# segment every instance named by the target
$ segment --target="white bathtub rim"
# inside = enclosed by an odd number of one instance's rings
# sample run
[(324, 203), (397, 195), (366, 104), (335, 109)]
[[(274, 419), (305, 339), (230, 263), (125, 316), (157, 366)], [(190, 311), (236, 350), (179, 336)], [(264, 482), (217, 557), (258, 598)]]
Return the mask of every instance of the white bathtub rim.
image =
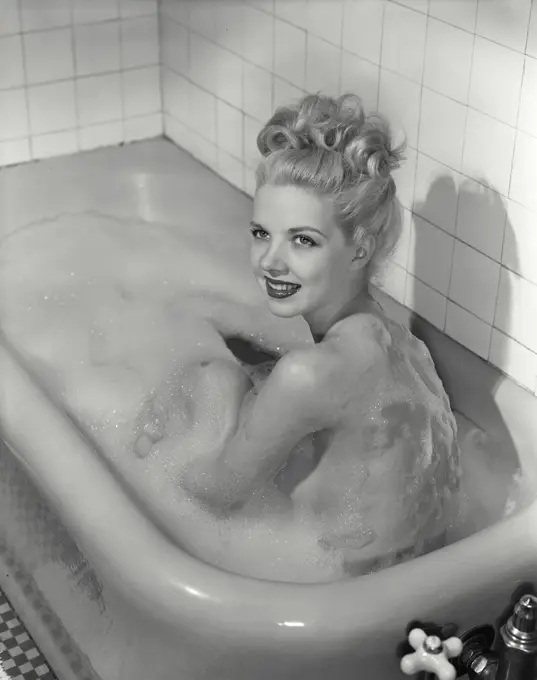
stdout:
[[(96, 571), (112, 581), (117, 588), (154, 618), (200, 630), (211, 628), (225, 638), (229, 636), (263, 644), (296, 644), (322, 640), (327, 644), (349, 637), (365, 636), (383, 622), (388, 604), (409, 619), (421, 610), (422, 604), (457, 597), (507, 578), (513, 571), (513, 553), (520, 562), (521, 573), (535, 558), (537, 538), (531, 528), (537, 526), (537, 502), (505, 521), (449, 547), (392, 569), (351, 581), (314, 585), (286, 584), (249, 579), (225, 572), (196, 560), (171, 544), (130, 500), (69, 419), (56, 408), (4, 346), (0, 344), (0, 365), (6, 390), (0, 396), (1, 426), (7, 442), (19, 457), (83, 550)], [(125, 530), (121, 536), (109, 519), (111, 512)], [(101, 506), (94, 505), (96, 487), (104, 501)], [(337, 612), (337, 620), (327, 616), (326, 612)], [(497, 392), (509, 398), (509, 388)], [(454, 575), (453, 564), (461, 565)], [(487, 568), (480, 573), (480, 564)]]

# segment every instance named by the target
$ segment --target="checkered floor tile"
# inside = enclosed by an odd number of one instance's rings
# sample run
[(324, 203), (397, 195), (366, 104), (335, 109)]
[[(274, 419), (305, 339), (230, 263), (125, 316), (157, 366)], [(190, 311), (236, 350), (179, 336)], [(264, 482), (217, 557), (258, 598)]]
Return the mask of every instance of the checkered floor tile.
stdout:
[(57, 680), (47, 663), (45, 659), (31, 638), (2, 591), (0, 589), (0, 680)]

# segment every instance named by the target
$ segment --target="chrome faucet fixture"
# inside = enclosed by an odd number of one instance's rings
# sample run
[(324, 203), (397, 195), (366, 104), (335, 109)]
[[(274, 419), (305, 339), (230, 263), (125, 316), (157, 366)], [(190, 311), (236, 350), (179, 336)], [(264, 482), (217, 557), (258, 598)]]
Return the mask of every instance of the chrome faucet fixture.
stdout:
[[(476, 627), (463, 634), (461, 638), (453, 637), (443, 641), (435, 636), (427, 636), (422, 629), (414, 629), (410, 632), (408, 640), (415, 651), (404, 656), (401, 661), (401, 671), (410, 676), (424, 671), (430, 677), (436, 677), (440, 680), (450, 680), (467, 675), (470, 680), (537, 680), (537, 597), (528, 593), (519, 599), (506, 623), (500, 628), (499, 637), (495, 635), (494, 627), (487, 625)], [(495, 648), (494, 642), (496, 637), (498, 643)]]

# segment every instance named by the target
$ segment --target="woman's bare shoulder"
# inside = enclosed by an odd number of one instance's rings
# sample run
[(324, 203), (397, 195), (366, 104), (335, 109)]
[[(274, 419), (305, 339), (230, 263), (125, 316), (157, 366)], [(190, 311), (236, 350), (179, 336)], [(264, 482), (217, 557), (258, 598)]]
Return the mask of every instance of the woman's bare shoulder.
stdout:
[(275, 370), (279, 378), (286, 381), (291, 386), (306, 390), (313, 389), (321, 385), (329, 374), (333, 373), (337, 363), (337, 356), (327, 348), (321, 345), (301, 349), (296, 349), (289, 352), (276, 363)]
[(382, 366), (387, 359), (387, 351), (392, 345), (394, 341), (387, 322), (383, 317), (373, 314), (354, 314), (341, 321), (327, 337), (327, 347), (331, 348), (334, 354), (339, 354), (345, 364), (351, 362), (355, 369), (367, 370), (375, 366)]
[(337, 387), (346, 385), (350, 376), (355, 379), (357, 375), (367, 372), (376, 367), (381, 368), (388, 360), (386, 350), (392, 341), (388, 328), (380, 317), (368, 314), (362, 314), (349, 317), (340, 323), (334, 331), (329, 332), (323, 341), (313, 346), (290, 351), (277, 362), (272, 377), (285, 389), (303, 393), (305, 399), (309, 394), (330, 393), (333, 400), (337, 395)]
[(351, 334), (358, 339), (372, 342), (381, 345), (389, 340), (391, 336), (389, 329), (389, 321), (384, 315), (373, 313), (357, 313), (349, 316), (342, 320), (335, 328), (339, 334)]

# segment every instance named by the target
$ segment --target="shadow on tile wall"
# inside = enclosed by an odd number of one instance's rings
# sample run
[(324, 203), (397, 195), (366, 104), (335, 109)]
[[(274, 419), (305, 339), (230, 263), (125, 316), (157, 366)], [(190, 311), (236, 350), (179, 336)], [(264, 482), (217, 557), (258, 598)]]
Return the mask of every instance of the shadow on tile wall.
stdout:
[[(477, 192), (475, 182), (462, 182), (458, 187), (451, 175), (441, 175), (432, 182), (424, 202), (413, 205), (414, 224), (417, 234), (413, 240), (413, 251), (410, 256), (414, 262), (414, 300), (409, 300), (411, 307), (422, 316), (429, 316), (432, 323), (484, 359), (492, 358), (495, 365), (501, 367), (512, 358), (509, 334), (513, 295), (508, 276), (502, 275), (503, 268), (498, 261), (483, 254), (487, 241), (493, 241), (495, 225), (503, 225), (497, 251), (499, 260), (504, 242), (515, 243), (512, 226), (500, 196), (490, 188), (480, 184)], [(501, 509), (508, 500), (509, 482), (519, 467), (516, 448), (505, 423), (502, 429), (501, 454), (493, 461), (496, 483), (493, 490), (485, 490), (489, 502), (497, 503)], [(494, 399), (497, 386), (501, 378), (496, 371), (484, 370), (480, 376), (480, 383), (486, 395), (482, 408), (495, 415), (495, 422), (504, 423)], [(458, 238), (438, 229), (424, 219), (420, 215), (437, 215), (448, 206), (457, 206)], [(463, 446), (463, 463), (470, 466), (478, 465), (479, 449)], [(442, 358), (434, 356), (435, 362), (449, 392), (449, 375), (443, 375)], [(466, 213), (472, 228), (463, 230), (461, 226), (466, 221), (460, 217)], [(515, 270), (518, 258), (516, 251), (511, 254), (510, 264)], [(419, 319), (415, 319), (412, 331), (421, 336)], [(434, 248), (430, 248), (433, 238), (442, 241)], [(478, 250), (468, 244), (486, 244)], [(420, 276), (429, 281), (430, 286), (420, 281)], [(437, 233), (432, 237), (431, 229), (437, 229)], [(437, 256), (443, 249), (443, 257)]]
[[(412, 273), (415, 278), (413, 290), (407, 302), (416, 312), (478, 355), (504, 370), (513, 352), (511, 344), (513, 293), (510, 272), (519, 270), (517, 247), (517, 240), (502, 197), (489, 186), (466, 179), (457, 185), (451, 174), (436, 176), (429, 186), (425, 199), (412, 206), (413, 217), (410, 259)], [(505, 248), (509, 248), (508, 268), (502, 264)]]

